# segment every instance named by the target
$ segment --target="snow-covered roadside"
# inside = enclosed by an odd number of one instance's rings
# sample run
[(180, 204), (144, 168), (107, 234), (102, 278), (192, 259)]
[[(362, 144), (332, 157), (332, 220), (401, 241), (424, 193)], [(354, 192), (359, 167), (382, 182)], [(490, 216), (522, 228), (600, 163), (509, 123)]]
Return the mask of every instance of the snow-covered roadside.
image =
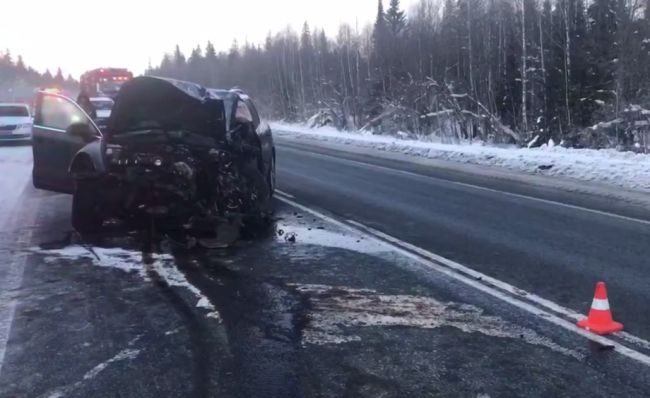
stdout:
[(545, 145), (539, 148), (518, 148), (514, 147), (502, 148), (480, 144), (466, 145), (445, 144), (404, 139), (387, 136), (379, 136), (361, 132), (342, 132), (330, 127), (312, 129), (302, 125), (274, 122), (272, 126), (275, 135), (289, 138), (293, 137), (304, 138), (374, 149), (380, 151), (394, 152), (414, 156), (472, 164), (501, 167), (527, 173), (567, 177), (580, 180), (603, 183), (630, 189), (650, 192), (650, 155), (612, 150), (573, 149)]

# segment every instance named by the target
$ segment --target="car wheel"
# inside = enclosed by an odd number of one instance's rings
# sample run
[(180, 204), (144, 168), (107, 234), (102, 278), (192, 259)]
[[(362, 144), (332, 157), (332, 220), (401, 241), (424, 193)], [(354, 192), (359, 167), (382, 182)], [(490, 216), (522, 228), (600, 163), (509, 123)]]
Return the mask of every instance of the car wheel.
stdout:
[(73, 195), (71, 221), (73, 228), (82, 234), (98, 232), (102, 228), (103, 218), (97, 200), (95, 184), (85, 181), (76, 181), (75, 191)]

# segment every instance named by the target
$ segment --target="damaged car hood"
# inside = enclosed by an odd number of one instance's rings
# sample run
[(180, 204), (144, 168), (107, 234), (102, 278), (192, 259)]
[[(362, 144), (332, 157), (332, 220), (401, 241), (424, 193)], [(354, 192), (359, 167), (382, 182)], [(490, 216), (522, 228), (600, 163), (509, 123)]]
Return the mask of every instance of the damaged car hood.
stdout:
[(226, 133), (226, 120), (223, 100), (214, 97), (204, 88), (196, 84), (158, 77), (142, 76), (134, 79), (124, 84), (117, 97), (109, 119), (106, 137), (109, 142), (125, 134), (140, 131), (144, 132), (148, 131), (183, 132), (198, 134), (213, 138), (217, 141), (223, 141)]

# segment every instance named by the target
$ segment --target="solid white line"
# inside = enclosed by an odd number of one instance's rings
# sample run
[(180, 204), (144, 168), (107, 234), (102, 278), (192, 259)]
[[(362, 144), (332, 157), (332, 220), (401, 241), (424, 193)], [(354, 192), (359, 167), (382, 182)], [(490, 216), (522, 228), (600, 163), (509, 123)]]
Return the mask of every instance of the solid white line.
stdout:
[[(606, 337), (600, 336), (579, 328), (575, 324), (560, 317), (510, 295), (513, 294), (526, 297), (526, 299), (536, 298), (533, 302), (544, 302), (566, 313), (576, 313), (554, 303), (477, 272), (452, 261), (428, 252), (388, 235), (356, 222), (348, 221), (355, 226), (342, 222), (298, 203), (283, 196), (277, 198), (283, 202), (348, 231), (367, 236), (381, 243), (391, 250), (414, 260), (430, 269), (457, 280), (467, 285), (492, 296), (575, 334), (579, 335), (602, 345), (613, 347), (619, 353), (629, 358), (650, 367), (650, 357)], [(452, 263), (461, 268), (453, 268), (428, 259), (434, 257)], [(498, 282), (500, 286), (509, 287), (507, 293), (494, 287), (494, 282)], [(635, 340), (642, 342), (646, 341), (635, 336), (624, 339), (631, 342)], [(468, 276), (458, 272), (463, 270), (471, 271)], [(424, 256), (420, 253), (428, 253), (430, 256)], [(411, 247), (418, 250), (412, 252)], [(483, 280), (479, 280), (476, 276), (480, 276)]]
[(19, 288), (22, 282), (22, 272), (23, 272), (26, 260), (24, 255), (19, 255), (19, 257), (13, 260), (9, 265), (14, 274), (10, 276), (6, 282), (6, 285), (2, 287), (8, 291), (0, 296), (3, 302), (0, 306), (0, 315), (2, 318), (0, 321), (0, 375), (2, 374), (2, 370), (6, 353), (7, 345), (16, 310), (17, 300), (11, 297), (11, 291)]
[(442, 182), (464, 187), (495, 193), (499, 193), (513, 197), (535, 201), (546, 204), (564, 207), (572, 209), (615, 218), (627, 221), (635, 222), (647, 225), (650, 225), (650, 220), (646, 220), (617, 214), (556, 201), (552, 200), (539, 198), (531, 196), (504, 191), (492, 188), (485, 187), (478, 185), (450, 180), (398, 169), (378, 165), (355, 160), (352, 160), (324, 154), (308, 151), (312, 155), (329, 158), (337, 160), (380, 170), (402, 174), (410, 176)]
[(295, 197), (292, 195), (288, 193), (282, 191), (278, 189), (276, 189), (275, 192), (276, 193), (284, 196), (290, 199), (294, 199)]
[[(13, 234), (15, 240), (7, 239), (7, 243), (15, 245), (11, 248), (19, 252), (30, 244), (33, 232), (31, 226), (35, 218), (34, 209), (24, 210), (26, 202), (23, 194), (27, 185), (31, 183), (31, 150), (25, 151), (21, 150), (8, 152), (10, 157), (6, 158), (7, 152), (3, 151), (4, 165), (16, 163), (16, 168), (10, 167), (10, 173), (1, 175), (0, 183), (4, 190), (13, 194), (8, 196), (3, 203), (3, 210), (0, 214), (0, 230), (7, 235)], [(3, 266), (5, 273), (0, 290), (0, 374), (1, 374), (6, 355), (8, 341), (14, 319), (18, 301), (15, 297), (17, 290), (21, 287), (27, 256), (23, 254), (15, 254)], [(24, 211), (17, 211), (19, 203)], [(29, 228), (16, 228), (20, 226)]]
[[(18, 300), (13, 296), (21, 286), (25, 267), (27, 259), (27, 255), (23, 254), (14, 254), (15, 257), (8, 264), (7, 271), (9, 274), (4, 281), (3, 291), (0, 295), (1, 304), (0, 305), (0, 375), (2, 374), (2, 370), (6, 354), (7, 346), (16, 311)], [(25, 232), (19, 232), (20, 236), (15, 243), (17, 248), (21, 249), (29, 245), (32, 235), (32, 230), (29, 229)], [(27, 223), (28, 226), (33, 221), (33, 217), (29, 217), (21, 219), (21, 223)], [(1, 227), (7, 230), (10, 225), (5, 224)]]

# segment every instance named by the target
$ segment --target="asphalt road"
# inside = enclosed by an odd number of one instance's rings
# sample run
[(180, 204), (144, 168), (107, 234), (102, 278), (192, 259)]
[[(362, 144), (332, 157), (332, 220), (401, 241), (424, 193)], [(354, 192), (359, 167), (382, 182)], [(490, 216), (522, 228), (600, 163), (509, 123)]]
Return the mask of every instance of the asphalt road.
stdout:
[[(638, 355), (626, 356), (499, 297), (460, 281), (456, 276), (424, 267), (422, 262), (375, 238), (339, 223), (352, 219), (583, 313), (588, 308), (595, 280), (607, 280), (616, 317), (634, 334), (647, 339), (643, 261), (650, 232), (648, 224), (499, 193), (502, 189), (582, 205), (640, 218), (644, 210), (599, 199), (540, 189), (441, 170), (421, 169), (384, 160), (280, 143), (278, 147), (278, 181), (282, 193), (275, 202), (275, 224), (226, 250), (186, 251), (161, 238), (151, 247), (138, 232), (108, 228), (98, 241), (84, 242), (69, 226), (70, 196), (37, 191), (30, 185), (30, 148), (0, 147), (0, 254), (0, 397), (421, 397), (601, 396), (649, 396), (650, 367), (642, 361), (649, 353), (637, 345), (629, 345)], [(497, 191), (481, 190), (449, 181), (483, 184)]]
[[(594, 195), (542, 189), (533, 182), (527, 184), (441, 169), (434, 169), (372, 157), (334, 151), (315, 146), (297, 145), (281, 139), (278, 163), (281, 189), (295, 196), (299, 202), (325, 209), (345, 219), (352, 219), (408, 242), (572, 309), (584, 313), (589, 307), (596, 281), (606, 281), (616, 316), (624, 322), (629, 332), (650, 340), (650, 271), (650, 210)], [(611, 213), (600, 214), (589, 210)]]

